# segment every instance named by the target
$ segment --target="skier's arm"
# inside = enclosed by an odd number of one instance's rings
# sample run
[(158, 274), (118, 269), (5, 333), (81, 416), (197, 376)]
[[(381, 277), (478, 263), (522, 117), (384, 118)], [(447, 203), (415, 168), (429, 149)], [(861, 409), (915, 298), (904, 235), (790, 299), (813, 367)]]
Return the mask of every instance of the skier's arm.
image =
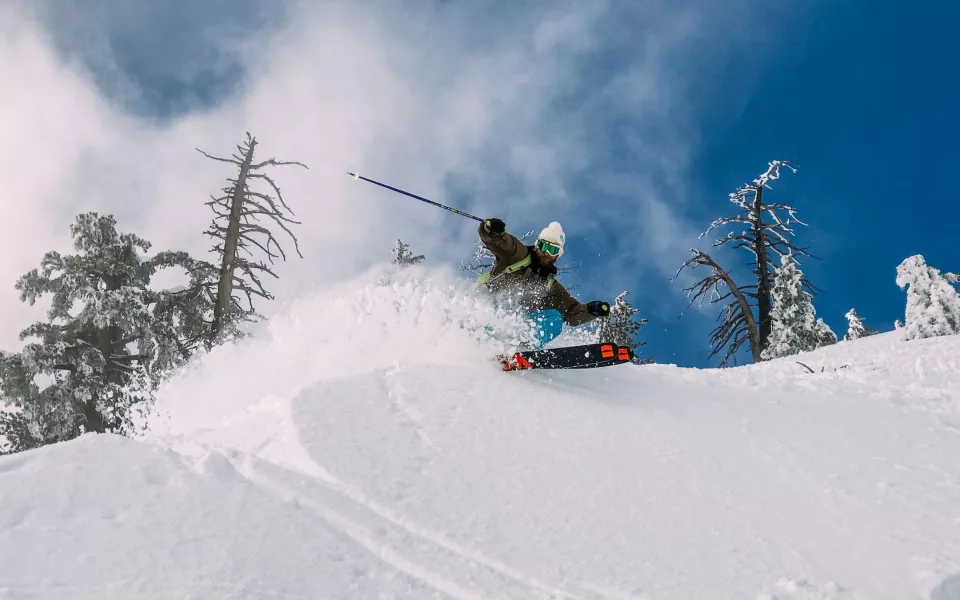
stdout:
[(558, 281), (554, 280), (545, 299), (549, 308), (556, 308), (563, 316), (564, 322), (572, 326), (577, 326), (588, 322), (600, 316), (591, 312), (587, 304), (582, 303), (576, 300)]
[(485, 247), (491, 251), (498, 260), (502, 261), (502, 264), (508, 265), (518, 262), (526, 257), (528, 251), (519, 239), (504, 230), (503, 220), (495, 219), (487, 219), (478, 225), (478, 231), (481, 241)]

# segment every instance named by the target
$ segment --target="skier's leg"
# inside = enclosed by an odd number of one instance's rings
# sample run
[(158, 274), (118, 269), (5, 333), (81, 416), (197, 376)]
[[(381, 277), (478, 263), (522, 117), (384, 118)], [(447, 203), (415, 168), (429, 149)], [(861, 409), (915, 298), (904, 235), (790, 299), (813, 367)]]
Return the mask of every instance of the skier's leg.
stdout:
[(549, 309), (530, 313), (528, 316), (533, 326), (533, 338), (530, 343), (536, 349), (541, 348), (557, 337), (562, 332), (563, 320), (562, 314), (556, 309)]

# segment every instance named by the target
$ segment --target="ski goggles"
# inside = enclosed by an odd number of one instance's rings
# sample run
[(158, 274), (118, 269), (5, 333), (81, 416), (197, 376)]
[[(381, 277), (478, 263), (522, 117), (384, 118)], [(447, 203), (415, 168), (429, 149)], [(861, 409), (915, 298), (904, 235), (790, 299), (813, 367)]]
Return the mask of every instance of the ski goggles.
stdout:
[(539, 239), (536, 244), (537, 249), (546, 254), (553, 256), (559, 256), (562, 248), (558, 245), (543, 239)]

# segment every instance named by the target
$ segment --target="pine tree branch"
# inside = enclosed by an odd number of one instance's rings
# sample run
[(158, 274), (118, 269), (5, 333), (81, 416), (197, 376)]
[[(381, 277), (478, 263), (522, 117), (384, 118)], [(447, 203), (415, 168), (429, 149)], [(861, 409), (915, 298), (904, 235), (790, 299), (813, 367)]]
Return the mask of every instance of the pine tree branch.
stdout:
[(273, 259), (279, 257), (269, 249), (269, 237), (267, 245), (262, 244), (257, 240), (241, 232), (238, 242), (238, 246), (243, 247), (253, 259), (254, 254), (245, 247), (248, 243), (258, 247), (270, 260), (271, 264), (275, 263)]
[(137, 360), (146, 360), (150, 357), (140, 354), (133, 354), (131, 355), (111, 355), (108, 359), (112, 362), (125, 362)]
[(238, 157), (234, 156), (233, 159), (226, 159), (214, 156), (207, 153), (199, 149), (195, 148), (197, 151), (206, 157), (218, 161), (233, 164), (240, 166), (243, 160)]
[[(240, 237), (250, 240), (249, 233), (260, 233), (266, 237), (266, 247), (275, 246), (279, 252), (281, 257), (286, 261), (286, 255), (282, 247), (269, 229), (260, 225), (252, 224), (242, 224), (240, 230)], [(280, 221), (276, 222), (293, 238), (298, 255), (302, 258), (296, 238)], [(276, 255), (272, 253), (267, 254), (272, 264)]]
[[(248, 197), (246, 204), (251, 205), (259, 209), (256, 213), (265, 215), (275, 219), (279, 219), (292, 224), (301, 224), (301, 222), (287, 217), (280, 212), (273, 200), (270, 196), (257, 192), (250, 191), (246, 194)], [(259, 198), (268, 204), (270, 208), (264, 206), (254, 200), (248, 198)]]
[(748, 217), (739, 217), (724, 217), (716, 219), (704, 232), (700, 234), (699, 239), (702, 239), (712, 231), (717, 228), (734, 223), (742, 223), (752, 225), (753, 221)]
[(293, 165), (300, 166), (306, 169), (310, 169), (306, 165), (297, 161), (278, 161), (272, 158), (267, 161), (262, 162), (251, 166), (251, 170), (257, 171), (261, 169), (266, 166), (286, 166)]
[[(250, 178), (262, 179), (268, 182), (268, 183), (277, 194), (277, 198), (283, 207), (292, 214), (294, 213), (283, 199), (281, 191), (275, 182), (267, 175), (260, 173), (253, 173)], [(298, 165), (307, 168), (306, 165), (295, 162), (281, 162), (283, 163), (274, 162), (275, 165)], [(267, 162), (262, 164), (268, 164)]]

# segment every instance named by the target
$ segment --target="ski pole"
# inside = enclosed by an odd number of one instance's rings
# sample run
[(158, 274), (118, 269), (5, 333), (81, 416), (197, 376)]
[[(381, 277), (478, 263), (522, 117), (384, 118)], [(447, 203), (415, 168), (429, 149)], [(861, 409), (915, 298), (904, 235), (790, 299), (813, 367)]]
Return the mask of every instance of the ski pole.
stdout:
[(348, 172), (348, 175), (352, 176), (356, 179), (360, 179), (399, 193), (422, 201), (471, 219), (482, 222), (483, 219), (456, 209), (427, 199), (422, 197), (362, 176), (357, 173)]

